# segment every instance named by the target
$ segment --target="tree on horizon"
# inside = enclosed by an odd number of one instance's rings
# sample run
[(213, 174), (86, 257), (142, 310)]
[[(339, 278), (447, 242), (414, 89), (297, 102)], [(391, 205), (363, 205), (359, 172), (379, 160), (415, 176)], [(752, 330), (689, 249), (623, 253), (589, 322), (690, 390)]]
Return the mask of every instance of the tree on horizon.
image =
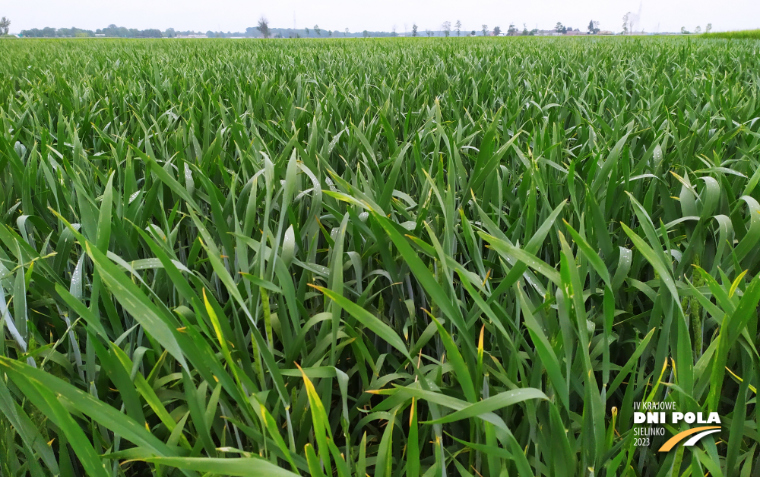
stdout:
[(9, 28), (11, 24), (11, 23), (10, 19), (3, 16), (0, 20), (0, 35), (8, 35), (9, 33)]
[(449, 37), (451, 30), (451, 22), (449, 21), (444, 21), (442, 25), (442, 30), (445, 36), (445, 37)]
[(257, 28), (265, 39), (270, 37), (271, 35), (271, 31), (269, 27), (269, 23), (266, 17), (262, 15), (259, 19)]

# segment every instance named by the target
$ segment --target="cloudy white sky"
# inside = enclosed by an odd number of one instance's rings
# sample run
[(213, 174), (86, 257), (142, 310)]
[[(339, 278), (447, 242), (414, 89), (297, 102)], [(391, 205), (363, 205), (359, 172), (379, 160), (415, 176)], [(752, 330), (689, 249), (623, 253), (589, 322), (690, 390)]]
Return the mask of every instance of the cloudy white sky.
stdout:
[(323, 29), (361, 31), (390, 31), (395, 24), (397, 31), (411, 30), (412, 23), (417, 23), (421, 29), (440, 29), (441, 22), (461, 20), (465, 30), (480, 30), (484, 22), (491, 28), (498, 25), (505, 29), (512, 22), (522, 29), (523, 22), (530, 28), (551, 28), (559, 21), (568, 26), (585, 29), (591, 19), (598, 20), (603, 30), (621, 31), (622, 17), (627, 11), (641, 12), (640, 27), (649, 32), (679, 31), (683, 25), (689, 30), (712, 23), (714, 31), (760, 28), (760, 0), (574, 0), (472, 0), (466, 1), (442, 0), (109, 0), (0, 0), (0, 15), (12, 19), (11, 31), (49, 26), (58, 28), (74, 26), (92, 30), (112, 24), (141, 29), (152, 28), (186, 30), (243, 31), (246, 27), (253, 26), (262, 14), (269, 18), (271, 27), (292, 27), (295, 21), (298, 28), (319, 26)]

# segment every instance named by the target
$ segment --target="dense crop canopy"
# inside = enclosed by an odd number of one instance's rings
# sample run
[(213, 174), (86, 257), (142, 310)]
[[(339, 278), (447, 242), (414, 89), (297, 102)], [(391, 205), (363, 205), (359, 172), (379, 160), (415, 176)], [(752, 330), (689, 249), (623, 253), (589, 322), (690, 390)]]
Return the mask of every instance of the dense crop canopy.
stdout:
[[(229, 41), (18, 40), (0, 45), (0, 463), (1, 475), (323, 475), (327, 476), (472, 475), (750, 475), (758, 460), (758, 301), (760, 297), (760, 62), (758, 42), (680, 38), (638, 39), (445, 39)], [(671, 401), (683, 412), (719, 412), (723, 432), (666, 453), (656, 451), (668, 437), (689, 427), (676, 425), (644, 447), (635, 438), (633, 403)]]

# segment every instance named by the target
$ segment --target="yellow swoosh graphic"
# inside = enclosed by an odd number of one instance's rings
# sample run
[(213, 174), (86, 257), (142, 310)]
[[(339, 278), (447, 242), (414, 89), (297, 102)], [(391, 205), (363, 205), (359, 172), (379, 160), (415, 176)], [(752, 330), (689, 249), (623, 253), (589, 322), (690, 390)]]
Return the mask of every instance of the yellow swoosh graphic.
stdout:
[(679, 433), (675, 435), (666, 442), (657, 452), (668, 452), (674, 447), (682, 440), (690, 435), (703, 431), (707, 430), (716, 429), (720, 429), (720, 426), (704, 426), (690, 429)]

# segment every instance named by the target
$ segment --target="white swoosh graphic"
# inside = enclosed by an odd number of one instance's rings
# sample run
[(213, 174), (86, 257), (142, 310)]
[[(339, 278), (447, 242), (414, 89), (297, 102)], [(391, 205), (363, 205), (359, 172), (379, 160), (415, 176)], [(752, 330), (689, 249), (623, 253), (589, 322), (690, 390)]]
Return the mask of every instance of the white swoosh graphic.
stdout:
[(720, 432), (721, 429), (712, 429), (714, 430), (709, 430), (699, 433), (692, 437), (682, 445), (686, 446), (692, 446), (696, 444), (699, 440), (708, 435), (713, 433)]

